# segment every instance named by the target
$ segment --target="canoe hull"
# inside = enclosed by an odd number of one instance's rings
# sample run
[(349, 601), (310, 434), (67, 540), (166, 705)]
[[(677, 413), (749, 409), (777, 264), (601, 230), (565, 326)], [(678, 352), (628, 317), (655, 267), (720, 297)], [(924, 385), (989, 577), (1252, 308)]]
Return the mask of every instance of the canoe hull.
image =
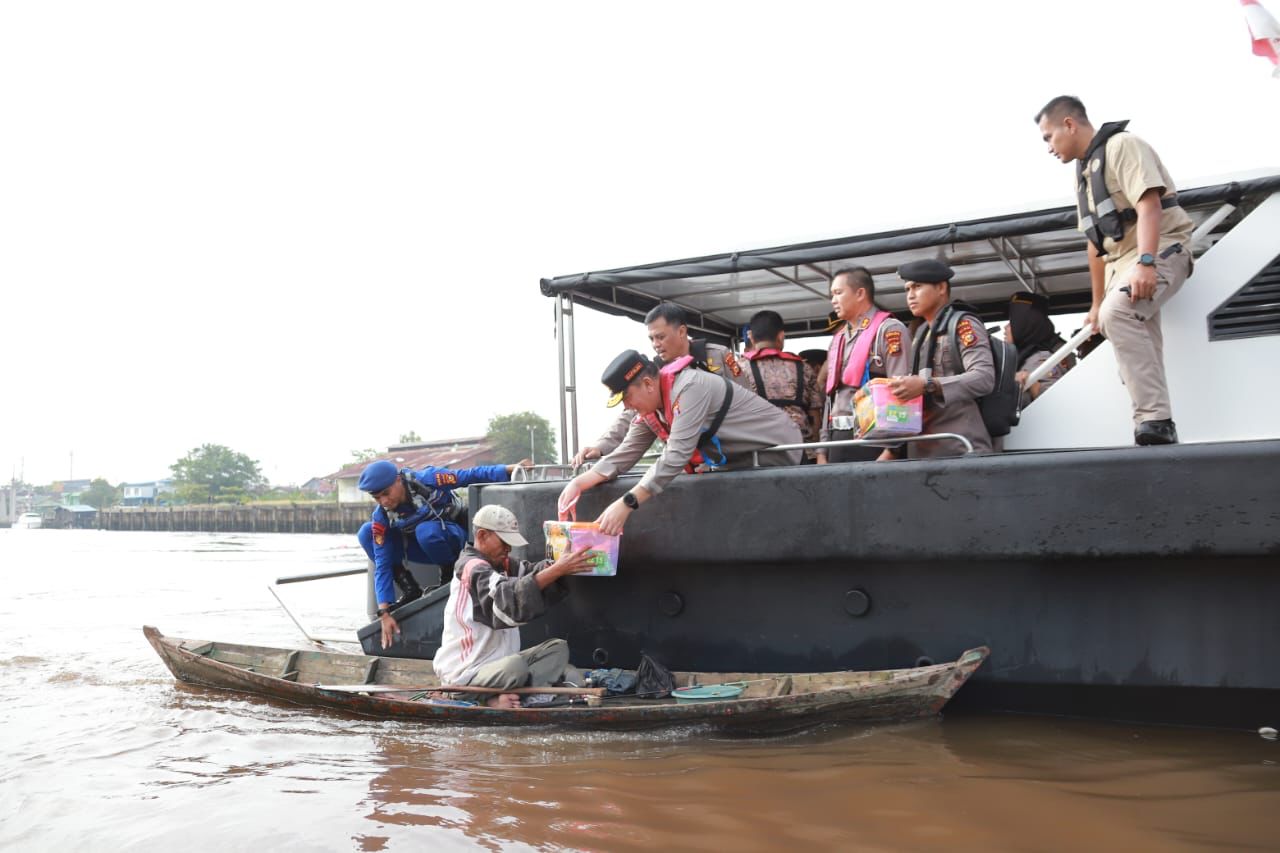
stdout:
[[(423, 684), (432, 680), (430, 662), (318, 652), (221, 644), (167, 637), (148, 625), (143, 633), (177, 680), (212, 687), (253, 693), (297, 704), (378, 717), (415, 719), (430, 723), (489, 725), (547, 725), (591, 729), (638, 729), (664, 726), (699, 725), (749, 733), (768, 733), (792, 730), (830, 721), (894, 721), (934, 717), (988, 656), (986, 648), (971, 650), (954, 662), (915, 669), (856, 674), (818, 673), (819, 683), (850, 675), (865, 677), (862, 681), (810, 691), (725, 701), (690, 703), (629, 701), (633, 704), (615, 704), (609, 699), (598, 707), (578, 706), (501, 710), (482, 706), (462, 707), (387, 696), (331, 691), (280, 677), (275, 671), (288, 666), (302, 666), (305, 679), (307, 662), (318, 662), (328, 683), (334, 673), (374, 672), (391, 684)], [(234, 664), (212, 658), (210, 653), (238, 661)], [(734, 673), (725, 677), (737, 680), (753, 674)], [(816, 676), (792, 676), (798, 680)]]

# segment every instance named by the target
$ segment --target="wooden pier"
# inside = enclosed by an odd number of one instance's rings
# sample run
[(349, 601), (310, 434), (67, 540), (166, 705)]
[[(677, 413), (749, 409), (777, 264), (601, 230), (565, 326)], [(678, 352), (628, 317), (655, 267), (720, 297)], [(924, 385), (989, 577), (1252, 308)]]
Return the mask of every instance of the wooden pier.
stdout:
[(369, 520), (373, 503), (336, 503), (310, 503), (113, 507), (98, 512), (98, 528), (108, 530), (311, 533), (336, 533), (355, 534), (363, 523)]

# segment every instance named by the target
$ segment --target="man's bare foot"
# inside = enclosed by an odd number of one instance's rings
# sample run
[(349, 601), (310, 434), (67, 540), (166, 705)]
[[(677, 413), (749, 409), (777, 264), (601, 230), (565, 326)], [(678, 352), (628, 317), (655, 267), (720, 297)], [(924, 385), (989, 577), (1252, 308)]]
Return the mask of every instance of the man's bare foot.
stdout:
[(489, 707), (507, 709), (519, 709), (521, 706), (520, 697), (516, 694), (505, 693), (493, 696), (485, 700), (485, 704)]

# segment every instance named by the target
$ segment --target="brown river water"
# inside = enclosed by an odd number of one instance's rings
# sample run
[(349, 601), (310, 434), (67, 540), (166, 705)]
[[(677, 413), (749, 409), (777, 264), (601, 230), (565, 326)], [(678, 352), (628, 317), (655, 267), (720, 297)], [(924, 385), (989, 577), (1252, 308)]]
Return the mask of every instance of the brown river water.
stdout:
[[(306, 645), (265, 587), (280, 576), (363, 564), (353, 536), (0, 530), (0, 850), (272, 850), (776, 850), (1077, 850), (1280, 849), (1280, 744), (1249, 732), (1178, 729), (1048, 718), (968, 715), (897, 725), (832, 725), (771, 739), (730, 738), (694, 729), (624, 734), (433, 727), (341, 715), (176, 683), (146, 643), (140, 626), (153, 623), (168, 635), (291, 646)], [(349, 632), (362, 621), (366, 581), (353, 577), (280, 587), (281, 596), (315, 634)]]

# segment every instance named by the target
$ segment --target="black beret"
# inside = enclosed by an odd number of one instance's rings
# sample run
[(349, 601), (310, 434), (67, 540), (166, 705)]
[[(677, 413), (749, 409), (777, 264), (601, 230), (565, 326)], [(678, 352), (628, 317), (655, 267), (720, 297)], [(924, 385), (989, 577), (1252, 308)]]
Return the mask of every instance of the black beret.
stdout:
[(621, 402), (622, 396), (630, 383), (645, 367), (651, 363), (649, 359), (634, 349), (630, 349), (623, 352), (613, 360), (603, 373), (601, 381), (612, 393), (607, 405), (611, 408)]
[(939, 260), (930, 259), (907, 262), (898, 268), (898, 275), (904, 281), (912, 281), (922, 283), (936, 283), (948, 281), (953, 277), (954, 271), (945, 263)]

